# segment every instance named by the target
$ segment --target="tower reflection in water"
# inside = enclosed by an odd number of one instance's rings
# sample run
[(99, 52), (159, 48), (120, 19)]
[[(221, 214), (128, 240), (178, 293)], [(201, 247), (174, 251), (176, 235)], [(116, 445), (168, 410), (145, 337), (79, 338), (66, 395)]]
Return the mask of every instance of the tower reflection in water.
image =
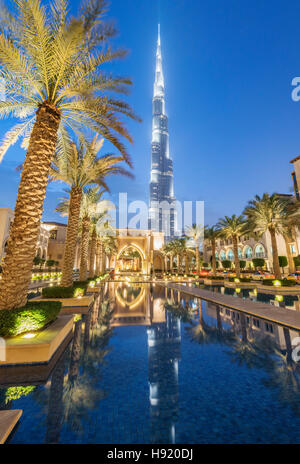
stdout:
[(173, 290), (168, 290), (161, 287), (147, 284), (121, 283), (117, 285), (111, 284), (109, 288), (109, 297), (113, 304), (114, 310), (112, 325), (116, 327), (124, 325), (143, 325), (147, 327), (149, 395), (150, 407), (150, 437), (151, 443), (175, 443), (175, 428), (178, 411), (178, 362), (180, 358), (181, 328), (180, 321), (165, 309), (166, 299), (174, 303)]
[(151, 428), (151, 443), (175, 443), (175, 429), (178, 411), (178, 363), (180, 359), (181, 328), (179, 319), (175, 317), (164, 308), (164, 300), (159, 298), (151, 298), (151, 325), (147, 328), (148, 342), (148, 359), (150, 412)]

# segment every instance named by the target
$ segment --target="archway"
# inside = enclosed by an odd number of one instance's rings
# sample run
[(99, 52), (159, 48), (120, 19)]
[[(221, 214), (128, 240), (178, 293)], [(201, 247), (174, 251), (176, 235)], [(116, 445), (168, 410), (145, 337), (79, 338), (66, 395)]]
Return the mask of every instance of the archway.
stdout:
[(116, 270), (119, 271), (137, 272), (141, 272), (143, 268), (143, 260), (144, 258), (141, 250), (137, 246), (133, 244), (129, 244), (122, 248), (117, 257), (116, 264)]

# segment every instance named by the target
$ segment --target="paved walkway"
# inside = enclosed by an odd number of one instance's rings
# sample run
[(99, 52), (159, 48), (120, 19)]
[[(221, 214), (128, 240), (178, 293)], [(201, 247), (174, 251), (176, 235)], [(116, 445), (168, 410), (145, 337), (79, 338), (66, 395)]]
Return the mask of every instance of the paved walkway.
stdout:
[(155, 282), (161, 285), (205, 300), (222, 306), (241, 311), (250, 315), (259, 317), (272, 322), (298, 330), (300, 330), (300, 312), (281, 307), (272, 306), (268, 304), (242, 299), (228, 295), (225, 295), (198, 288), (193, 288), (188, 286), (161, 281), (159, 282)]
[(0, 444), (3, 444), (9, 436), (12, 431), (17, 423), (22, 414), (22, 410), (3, 410), (5, 411), (0, 411)]

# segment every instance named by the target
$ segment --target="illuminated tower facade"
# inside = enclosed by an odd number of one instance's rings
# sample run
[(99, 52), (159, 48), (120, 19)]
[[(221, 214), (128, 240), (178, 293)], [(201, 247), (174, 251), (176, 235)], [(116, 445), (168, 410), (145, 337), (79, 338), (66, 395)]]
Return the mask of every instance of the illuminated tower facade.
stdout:
[(175, 202), (173, 180), (173, 162), (170, 157), (169, 144), (168, 118), (165, 112), (165, 91), (162, 61), (160, 31), (160, 25), (158, 25), (158, 35), (156, 57), (156, 63), (152, 110), (153, 114), (152, 129), (151, 160), (150, 199), (149, 227), (153, 230), (165, 233), (165, 238), (170, 240), (174, 235), (176, 224), (176, 217)]

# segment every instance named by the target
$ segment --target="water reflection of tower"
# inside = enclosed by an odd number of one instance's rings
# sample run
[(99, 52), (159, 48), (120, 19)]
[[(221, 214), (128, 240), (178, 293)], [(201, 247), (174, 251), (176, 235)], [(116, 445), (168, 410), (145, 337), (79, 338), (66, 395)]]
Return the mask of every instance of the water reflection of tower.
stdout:
[(162, 300), (158, 298), (153, 300), (151, 324), (147, 329), (148, 339), (148, 370), (149, 376), (150, 398), (151, 443), (175, 443), (175, 428), (178, 406), (178, 362), (180, 359), (180, 351), (181, 333), (180, 320), (164, 309)]

